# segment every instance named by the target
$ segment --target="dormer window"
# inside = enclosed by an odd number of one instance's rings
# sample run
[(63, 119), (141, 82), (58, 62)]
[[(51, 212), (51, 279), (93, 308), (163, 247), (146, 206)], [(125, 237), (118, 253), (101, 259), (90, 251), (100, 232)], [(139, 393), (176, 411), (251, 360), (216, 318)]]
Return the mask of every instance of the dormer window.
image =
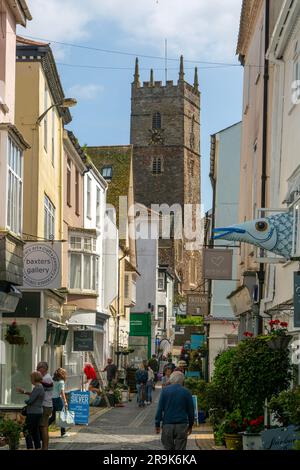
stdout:
[(106, 166), (102, 168), (101, 173), (104, 179), (109, 180), (109, 182), (112, 178), (112, 166)]
[(152, 119), (152, 129), (161, 129), (161, 114), (158, 112), (157, 112), (153, 114)]

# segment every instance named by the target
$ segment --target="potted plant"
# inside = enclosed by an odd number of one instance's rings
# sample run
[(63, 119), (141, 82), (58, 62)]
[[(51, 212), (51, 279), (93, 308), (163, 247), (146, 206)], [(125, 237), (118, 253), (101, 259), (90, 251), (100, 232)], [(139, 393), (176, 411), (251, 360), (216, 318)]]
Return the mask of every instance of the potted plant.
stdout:
[(263, 450), (262, 444), (262, 440), (261, 433), (264, 428), (264, 417), (262, 415), (255, 419), (244, 418), (243, 423), (244, 431), (242, 432), (243, 450)]
[(280, 425), (285, 427), (291, 424), (298, 426), (300, 425), (300, 387), (295, 387), (294, 389), (290, 390), (283, 391), (276, 396), (272, 397), (269, 403), (269, 407), (274, 417)]
[(276, 350), (285, 349), (287, 348), (292, 338), (292, 335), (288, 335), (288, 323), (284, 322), (280, 322), (277, 318), (277, 320), (272, 320), (268, 323), (270, 327), (268, 345), (270, 349)]
[(224, 420), (223, 424), (224, 432), (224, 437), (227, 450), (242, 450), (243, 447), (242, 442), (242, 435), (240, 434), (243, 430), (243, 421), (241, 413), (239, 409), (235, 409), (232, 413), (227, 413)]
[(0, 423), (0, 436), (5, 439), (7, 444), (9, 445), (9, 450), (17, 450), (19, 446), (20, 436), (22, 431), (22, 427), (20, 424), (13, 420), (9, 419), (3, 419)]
[(27, 343), (24, 337), (20, 334), (20, 330), (18, 326), (16, 321), (15, 321), (10, 325), (8, 325), (7, 330), (5, 337), (5, 339), (9, 344), (14, 345), (26, 345)]

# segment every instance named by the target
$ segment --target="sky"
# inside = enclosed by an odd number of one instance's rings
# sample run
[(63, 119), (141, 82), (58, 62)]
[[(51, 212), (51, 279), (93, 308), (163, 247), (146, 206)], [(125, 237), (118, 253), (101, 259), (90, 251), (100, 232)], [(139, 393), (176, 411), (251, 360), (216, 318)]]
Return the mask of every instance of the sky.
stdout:
[(19, 27), (18, 34), (51, 43), (66, 96), (76, 98), (79, 104), (71, 110), (73, 119), (68, 128), (72, 130), (82, 145), (125, 145), (129, 143), (131, 83), (133, 79), (135, 56), (139, 57), (141, 81), (149, 80), (150, 68), (154, 69), (154, 80), (165, 80), (165, 39), (167, 43), (168, 68), (167, 79), (176, 81), (178, 77), (180, 54), (185, 58), (185, 80), (193, 84), (194, 67), (198, 66), (201, 97), (201, 166), (202, 180), (201, 184), (202, 200), (206, 212), (212, 206), (209, 175), (210, 135), (241, 120), (243, 69), (239, 65), (236, 55), (236, 49), (242, 0), (69, 0), (27, 0), (33, 19), (25, 28)]

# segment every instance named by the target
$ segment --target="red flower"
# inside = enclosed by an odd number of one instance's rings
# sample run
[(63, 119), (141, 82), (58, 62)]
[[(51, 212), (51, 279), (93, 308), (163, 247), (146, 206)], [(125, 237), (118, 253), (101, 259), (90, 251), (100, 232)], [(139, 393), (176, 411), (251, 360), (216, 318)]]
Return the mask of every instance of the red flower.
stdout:
[(286, 322), (281, 322), (280, 325), (281, 326), (284, 328), (287, 328), (288, 327), (288, 323)]
[(280, 320), (276, 319), (278, 320), (274, 320), (274, 324), (277, 325), (281, 324), (280, 323)]

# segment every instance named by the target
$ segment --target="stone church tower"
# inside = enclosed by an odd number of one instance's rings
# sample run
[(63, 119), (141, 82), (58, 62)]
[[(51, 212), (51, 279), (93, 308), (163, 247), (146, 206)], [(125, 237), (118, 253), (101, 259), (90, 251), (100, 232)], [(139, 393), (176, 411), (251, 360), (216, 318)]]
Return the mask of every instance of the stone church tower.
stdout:
[[(190, 85), (184, 79), (184, 69), (183, 58), (181, 55), (178, 84), (168, 80), (164, 86), (161, 81), (154, 81), (152, 69), (149, 82), (140, 83), (138, 58), (136, 61), (134, 79), (132, 84), (131, 127), (131, 134), (130, 141), (133, 146), (133, 164), (135, 201), (149, 207), (153, 204), (181, 205), (183, 218), (187, 204), (193, 204), (193, 229), (196, 229), (196, 205), (200, 205), (200, 97), (197, 68), (195, 69), (194, 84)], [(179, 292), (185, 292), (197, 288), (201, 283), (200, 277), (201, 259), (200, 252), (187, 250), (185, 240), (177, 240), (172, 239), (160, 239), (160, 264), (168, 265), (178, 281)]]

